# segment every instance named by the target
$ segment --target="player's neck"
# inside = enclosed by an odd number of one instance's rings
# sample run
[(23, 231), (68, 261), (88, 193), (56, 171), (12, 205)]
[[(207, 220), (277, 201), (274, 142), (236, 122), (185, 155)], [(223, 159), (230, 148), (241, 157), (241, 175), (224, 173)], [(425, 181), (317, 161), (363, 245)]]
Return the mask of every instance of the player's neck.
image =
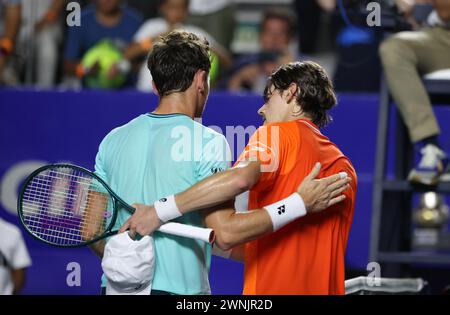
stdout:
[(195, 113), (195, 103), (191, 102), (184, 97), (179, 93), (168, 96), (161, 99), (157, 107), (152, 113), (159, 114), (173, 114), (175, 113), (184, 114), (194, 119)]
[(299, 113), (301, 114), (293, 114), (289, 115), (289, 116), (286, 121), (295, 121), (301, 119), (306, 119), (312, 121), (311, 117), (308, 115), (304, 113)]

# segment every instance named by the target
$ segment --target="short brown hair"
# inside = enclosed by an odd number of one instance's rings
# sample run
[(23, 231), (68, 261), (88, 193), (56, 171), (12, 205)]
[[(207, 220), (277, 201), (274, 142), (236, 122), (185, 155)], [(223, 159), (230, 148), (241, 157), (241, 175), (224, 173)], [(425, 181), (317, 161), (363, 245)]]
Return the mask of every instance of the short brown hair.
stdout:
[(317, 63), (310, 61), (304, 62), (295, 62), (284, 65), (278, 68), (268, 79), (264, 93), (265, 100), (267, 98), (272, 86), (277, 90), (287, 90), (293, 82), (298, 86), (296, 100), (304, 112), (310, 116), (312, 120), (318, 127), (323, 127), (333, 120), (327, 112), (336, 105), (337, 101), (332, 82), (322, 67)]
[(209, 54), (209, 44), (206, 39), (200, 39), (197, 35), (185, 31), (175, 30), (170, 33), (154, 44), (153, 48), (149, 55), (147, 64), (160, 97), (166, 96), (173, 93), (186, 91), (191, 85), (194, 77), (198, 70), (202, 70), (209, 72), (211, 66)]

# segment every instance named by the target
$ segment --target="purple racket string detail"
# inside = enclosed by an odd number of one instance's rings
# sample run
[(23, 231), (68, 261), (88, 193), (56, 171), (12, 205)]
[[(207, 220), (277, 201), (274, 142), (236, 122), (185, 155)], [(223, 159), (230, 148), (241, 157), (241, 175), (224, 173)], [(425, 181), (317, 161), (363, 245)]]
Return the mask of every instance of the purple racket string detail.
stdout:
[(111, 203), (110, 198), (103, 186), (93, 176), (78, 169), (67, 167), (56, 167), (46, 169), (36, 175), (28, 183), (23, 193), (21, 203), (23, 221), (31, 233), (44, 241), (61, 246), (74, 246), (83, 244), (101, 235), (105, 232), (111, 211), (110, 207)]

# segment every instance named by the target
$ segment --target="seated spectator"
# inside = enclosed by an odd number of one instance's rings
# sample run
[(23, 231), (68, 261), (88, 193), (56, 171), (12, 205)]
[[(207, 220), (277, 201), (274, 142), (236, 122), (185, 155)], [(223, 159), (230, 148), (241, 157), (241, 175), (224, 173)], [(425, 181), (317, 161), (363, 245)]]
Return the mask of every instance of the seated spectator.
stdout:
[[(329, 13), (335, 10), (336, 4), (336, 0), (316, 0), (310, 1), (298, 0), (294, 0), (294, 7), (296, 11), (298, 21), (299, 43), (299, 48), (302, 54), (306, 54), (311, 55), (317, 52), (317, 48), (320, 35), (321, 23), (323, 22), (322, 15), (324, 13)], [(330, 26), (330, 28), (336, 26), (333, 20)]]
[[(231, 59), (228, 53), (213, 37), (203, 30), (193, 25), (185, 24), (188, 14), (189, 0), (161, 0), (159, 10), (162, 17), (148, 20), (144, 23), (134, 36), (133, 44), (129, 47), (125, 53), (126, 58), (131, 61), (142, 59), (150, 52), (153, 41), (157, 41), (159, 37), (175, 29), (182, 29), (194, 33), (199, 36), (206, 38), (210, 44), (212, 50), (218, 57), (221, 67), (227, 67), (231, 64)], [(138, 77), (137, 88), (142, 91), (152, 91), (151, 80), (151, 75), (147, 67), (146, 62), (142, 62)]]
[(8, 67), (8, 62), (9, 58), (13, 53), (15, 49), (17, 35), (20, 29), (21, 13), (21, 0), (0, 0), (0, 85), (5, 84), (18, 84), (17, 74), (14, 72), (13, 67)]
[[(25, 72), (27, 70), (26, 79), (33, 81), (40, 87), (48, 88), (55, 84), (58, 64), (59, 60), (59, 47), (62, 37), (63, 26), (62, 21), (63, 11), (65, 7), (65, 0), (43, 0), (39, 1), (31, 0), (22, 0), (22, 23), (19, 38), (19, 43), (21, 54), (26, 56)], [(33, 56), (28, 56), (30, 52), (29, 45), (33, 45)], [(33, 80), (33, 74), (36, 79)], [(31, 76), (27, 75), (31, 72)]]
[(159, 0), (126, 0), (125, 3), (130, 7), (134, 9), (140, 13), (143, 17), (146, 20), (152, 18), (157, 17), (158, 13), (158, 4)]
[[(434, 184), (442, 177), (448, 157), (441, 146), (438, 137), (440, 133), (440, 129), (432, 108), (431, 102), (421, 79), (421, 75), (443, 69), (450, 68), (450, 0), (432, 0), (434, 10), (428, 18), (427, 25), (417, 31), (400, 32), (386, 39), (380, 46), (380, 53), (385, 74), (390, 91), (408, 129), (410, 138), (414, 142), (422, 145), (420, 161), (409, 174), (409, 180), (425, 184)], [(407, 5), (412, 1), (396, 0), (403, 4), (402, 8), (407, 16), (412, 16), (413, 5)]]
[(294, 39), (295, 21), (294, 17), (287, 11), (280, 9), (271, 9), (265, 13), (261, 25), (261, 30), (259, 39), (260, 43), (260, 52), (255, 54), (244, 56), (239, 59), (232, 68), (230, 77), (227, 84), (228, 89), (232, 91), (249, 90), (258, 93), (262, 93), (266, 84), (266, 78), (280, 65), (294, 61), (298, 59), (297, 53), (295, 51)]
[(189, 11), (190, 15), (188, 19), (188, 22), (205, 30), (210, 34), (223, 46), (229, 50), (234, 35), (235, 19), (234, 12), (235, 14), (235, 7), (231, 0), (217, 0), (213, 1), (209, 0), (190, 0), (190, 4)]
[[(114, 46), (118, 51), (122, 51), (128, 46), (132, 39), (134, 34), (142, 23), (142, 19), (138, 13), (130, 8), (121, 6), (121, 0), (95, 0), (94, 6), (88, 6), (82, 10), (81, 22), (81, 26), (69, 27), (67, 40), (65, 50), (65, 64), (64, 66), (66, 75), (71, 76), (75, 75), (82, 79), (85, 86), (87, 83), (87, 78), (97, 78), (100, 73), (108, 73), (108, 79), (113, 80), (121, 74), (114, 70), (118, 62), (110, 65), (110, 69), (102, 69), (103, 61), (99, 60), (88, 67), (80, 63), (84, 55), (92, 48), (100, 44), (101, 48), (106, 47), (102, 41), (106, 40), (109, 44)], [(126, 73), (129, 69), (123, 69)]]
[(24, 286), (26, 275), (26, 270), (31, 264), (31, 259), (20, 231), (16, 226), (7, 222), (0, 218), (0, 295), (4, 295), (19, 294)]

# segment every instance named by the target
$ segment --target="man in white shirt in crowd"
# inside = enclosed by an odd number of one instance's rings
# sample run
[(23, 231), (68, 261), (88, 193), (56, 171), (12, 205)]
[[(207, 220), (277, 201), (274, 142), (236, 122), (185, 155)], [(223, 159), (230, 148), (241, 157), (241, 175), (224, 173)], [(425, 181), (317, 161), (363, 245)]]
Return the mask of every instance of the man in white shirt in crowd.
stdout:
[[(175, 29), (182, 29), (188, 32), (191, 32), (202, 38), (206, 38), (210, 45), (211, 49), (218, 57), (221, 67), (228, 67), (231, 63), (231, 58), (226, 49), (215, 40), (212, 36), (202, 29), (193, 25), (185, 24), (189, 11), (190, 0), (162, 0), (159, 9), (161, 17), (147, 20), (139, 29), (134, 36), (133, 42), (126, 51), (124, 55), (127, 60), (132, 61), (141, 58), (146, 57), (150, 51), (155, 41), (161, 36), (169, 33)], [(144, 59), (139, 71), (136, 87), (142, 91), (152, 91), (152, 79)]]
[(16, 226), (7, 222), (0, 218), (0, 295), (4, 295), (19, 294), (25, 283), (26, 272), (26, 268), (31, 265), (31, 259), (20, 231)]
[(235, 5), (232, 0), (190, 0), (188, 24), (192, 24), (205, 30), (210, 34), (222, 45), (229, 50), (233, 39), (235, 24), (236, 26), (235, 13)]

